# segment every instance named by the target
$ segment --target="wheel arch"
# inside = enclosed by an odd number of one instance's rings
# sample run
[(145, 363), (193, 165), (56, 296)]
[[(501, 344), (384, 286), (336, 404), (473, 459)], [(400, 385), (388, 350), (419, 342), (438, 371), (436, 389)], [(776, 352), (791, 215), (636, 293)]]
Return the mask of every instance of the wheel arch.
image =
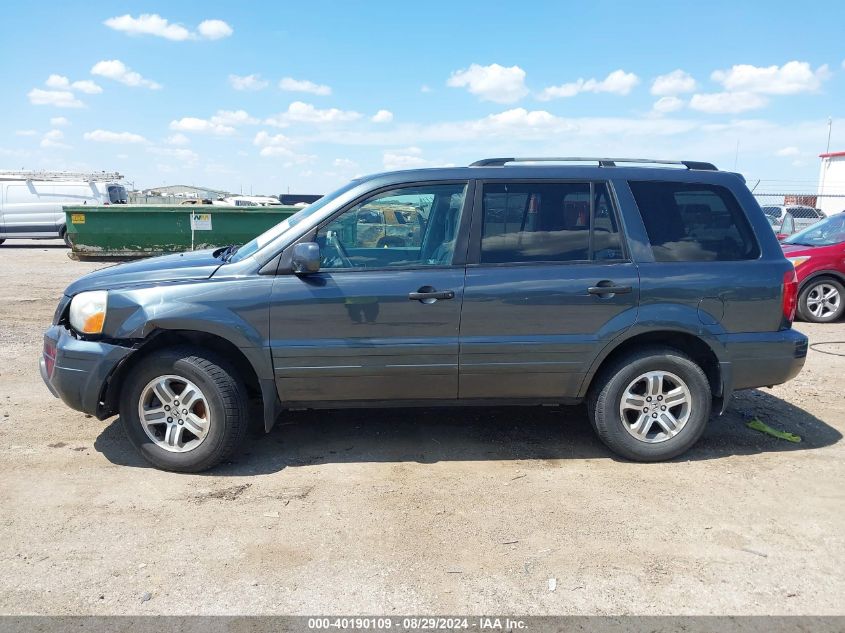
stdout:
[(845, 273), (831, 269), (822, 269), (824, 270), (819, 270), (812, 273), (806, 278), (799, 283), (799, 294), (804, 291), (808, 284), (821, 278), (828, 277), (835, 279), (845, 286)]
[(268, 432), (272, 427), (280, 408), (274, 381), (260, 378), (259, 368), (255, 367), (255, 359), (251, 359), (243, 349), (227, 339), (219, 335), (203, 331), (155, 329), (143, 339), (135, 343), (135, 351), (116, 367), (103, 386), (100, 398), (101, 419), (114, 414), (118, 409), (119, 399), (123, 384), (130, 372), (152, 353), (162, 349), (185, 345), (201, 350), (208, 350), (217, 353), (231, 363), (246, 387), (251, 400), (255, 398), (260, 400), (264, 414), (264, 427)]
[(714, 399), (721, 401), (725, 394), (724, 386), (725, 382), (719, 357), (712, 345), (701, 337), (683, 330), (658, 330), (638, 333), (606, 346), (594, 361), (582, 383), (579, 396), (584, 398), (593, 387), (597, 378), (604, 369), (621, 357), (639, 348), (656, 345), (673, 348), (686, 354), (702, 368), (709, 382)]

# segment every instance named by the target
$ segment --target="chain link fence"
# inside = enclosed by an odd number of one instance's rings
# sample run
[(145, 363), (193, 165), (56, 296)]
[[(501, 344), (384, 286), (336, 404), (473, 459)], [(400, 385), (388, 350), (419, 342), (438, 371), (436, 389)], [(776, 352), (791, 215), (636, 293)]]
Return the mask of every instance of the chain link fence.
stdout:
[(812, 193), (802, 193), (798, 192), (788, 193), (763, 193), (754, 191), (754, 195), (761, 207), (772, 206), (801, 206), (810, 207), (821, 210), (826, 216), (845, 211), (845, 194), (828, 194), (820, 195)]

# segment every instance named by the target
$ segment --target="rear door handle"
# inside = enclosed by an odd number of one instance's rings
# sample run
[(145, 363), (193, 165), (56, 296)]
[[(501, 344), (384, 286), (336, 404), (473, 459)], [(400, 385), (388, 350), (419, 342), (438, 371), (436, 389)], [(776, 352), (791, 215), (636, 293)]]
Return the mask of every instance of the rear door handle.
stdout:
[(432, 303), (438, 300), (447, 300), (455, 298), (455, 292), (450, 290), (448, 291), (437, 291), (428, 287), (424, 287), (415, 292), (410, 292), (408, 296), (409, 300), (417, 300), (426, 303)]
[(588, 288), (588, 294), (601, 296), (613, 294), (627, 294), (632, 292), (632, 286), (625, 286), (607, 285), (605, 286), (594, 286)]

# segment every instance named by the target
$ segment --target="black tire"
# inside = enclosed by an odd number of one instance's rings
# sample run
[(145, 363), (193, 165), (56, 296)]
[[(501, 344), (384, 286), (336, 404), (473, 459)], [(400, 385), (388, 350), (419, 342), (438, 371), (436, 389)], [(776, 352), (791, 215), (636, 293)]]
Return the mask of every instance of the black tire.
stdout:
[[(838, 320), (845, 312), (845, 286), (839, 281), (831, 277), (821, 277), (812, 280), (807, 285), (800, 293), (798, 305), (798, 314), (802, 320), (817, 323), (829, 323)], [(821, 288), (826, 286), (833, 288), (837, 293), (837, 305), (828, 307), (829, 311), (818, 316), (812, 313), (809, 305), (814, 297), (813, 292), (818, 293)]]
[(63, 227), (60, 232), (60, 236), (68, 248), (72, 248), (72, 244), (69, 238), (66, 227)]
[[(216, 354), (203, 350), (181, 347), (153, 352), (132, 369), (122, 386), (120, 397), (120, 417), (127, 436), (145, 459), (160, 469), (178, 472), (198, 472), (206, 470), (231, 457), (243, 441), (248, 425), (248, 398), (246, 390), (234, 367)], [(183, 452), (171, 452), (159, 446), (147, 435), (140, 422), (139, 401), (146, 386), (157, 376), (175, 375), (193, 382), (202, 392), (208, 404), (209, 428), (205, 438), (196, 448)]]
[[(671, 347), (651, 346), (626, 354), (602, 370), (596, 380), (587, 401), (589, 417), (597, 434), (604, 444), (618, 455), (634, 461), (651, 462), (667, 460), (677, 456), (689, 449), (700, 437), (710, 416), (712, 396), (709, 382), (701, 367), (682, 352)], [(675, 435), (659, 442), (651, 443), (637, 438), (625, 428), (630, 424), (623, 420), (620, 408), (623, 393), (634, 380), (649, 371), (661, 371), (673, 374), (685, 383), (690, 395), (689, 416), (686, 422)]]

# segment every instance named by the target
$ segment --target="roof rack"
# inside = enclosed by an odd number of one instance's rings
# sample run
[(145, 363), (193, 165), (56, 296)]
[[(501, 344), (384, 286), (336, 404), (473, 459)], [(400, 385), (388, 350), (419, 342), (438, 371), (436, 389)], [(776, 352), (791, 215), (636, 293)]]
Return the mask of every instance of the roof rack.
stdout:
[(544, 162), (597, 162), (600, 167), (615, 167), (619, 163), (647, 164), (670, 165), (683, 166), (690, 170), (698, 170), (719, 171), (712, 163), (695, 161), (676, 161), (633, 158), (607, 158), (585, 157), (525, 157), (517, 158), (511, 157), (509, 158), (488, 158), (474, 162), (469, 166), (474, 167), (503, 166), (509, 163)]
[(48, 181), (71, 181), (102, 182), (123, 180), (123, 176), (118, 172), (74, 172), (52, 171), (26, 170), (0, 171), (0, 180)]

